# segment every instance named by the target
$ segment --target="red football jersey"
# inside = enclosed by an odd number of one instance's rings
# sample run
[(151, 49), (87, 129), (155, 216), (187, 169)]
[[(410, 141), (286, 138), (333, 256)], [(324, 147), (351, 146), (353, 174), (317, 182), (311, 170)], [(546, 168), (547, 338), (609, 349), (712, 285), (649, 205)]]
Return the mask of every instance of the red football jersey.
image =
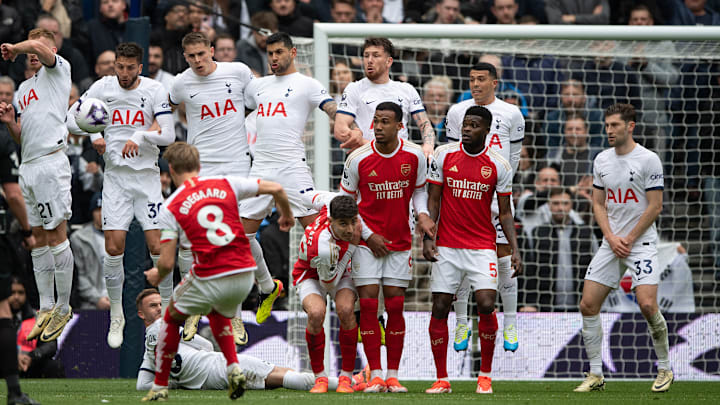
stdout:
[(259, 180), (237, 177), (196, 177), (188, 180), (169, 197), (162, 209), (159, 220), (163, 230), (161, 242), (166, 242), (177, 237), (178, 232), (182, 230), (190, 242), (194, 260), (192, 270), (198, 279), (209, 279), (247, 271), (253, 271), (256, 267), (238, 212), (238, 200), (257, 196)]
[(443, 186), (438, 227), (437, 245), (451, 248), (470, 249), (496, 249), (496, 238), (497, 232), (492, 222), (491, 205), (495, 191), (499, 195), (511, 195), (512, 171), (510, 164), (497, 152), (487, 147), (478, 155), (469, 155), (463, 148), (460, 141), (438, 147), (430, 166), (429, 182)]
[(386, 155), (379, 153), (374, 146), (374, 140), (354, 152), (347, 158), (341, 184), (342, 189), (346, 192), (357, 195), (359, 213), (370, 230), (389, 240), (388, 249), (392, 251), (405, 251), (411, 249), (412, 239), (409, 221), (410, 200), (416, 188), (424, 187), (426, 180), (427, 163), (420, 146), (401, 139), (398, 148), (393, 153)]

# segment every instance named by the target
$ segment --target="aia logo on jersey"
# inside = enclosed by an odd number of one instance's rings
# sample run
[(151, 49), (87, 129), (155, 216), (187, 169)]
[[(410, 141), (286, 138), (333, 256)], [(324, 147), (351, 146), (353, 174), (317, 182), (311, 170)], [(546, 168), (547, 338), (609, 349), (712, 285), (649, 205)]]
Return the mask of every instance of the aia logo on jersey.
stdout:
[(21, 100), (19, 100), (21, 110), (23, 110), (27, 108), (29, 104), (32, 100), (38, 100), (38, 97), (34, 89), (31, 89), (28, 94), (24, 95), (23, 96)]
[(288, 117), (283, 102), (276, 103), (274, 107), (272, 102), (268, 102), (266, 107), (262, 103), (258, 105), (258, 109), (257, 116), (260, 117), (273, 117), (277, 114), (283, 115), (283, 117)]
[(401, 167), (401, 173), (403, 176), (407, 176), (410, 174), (411, 170), (411, 165), (409, 164), (402, 164)]
[(112, 116), (112, 120), (111, 125), (122, 125), (141, 126), (145, 126), (144, 115), (142, 111), (136, 111), (132, 114), (130, 110), (114, 110)]
[(207, 105), (203, 104), (201, 108), (201, 115), (200, 119), (203, 120), (206, 118), (215, 118), (227, 115), (230, 111), (238, 113), (231, 99), (227, 99), (221, 109), (219, 101), (214, 103), (215, 104)]
[(483, 166), (481, 169), (481, 174), (485, 179), (489, 178), (492, 173), (492, 168), (488, 166)]
[(632, 189), (628, 189), (624, 191), (620, 188), (616, 191), (609, 188), (607, 190), (607, 201), (609, 202), (611, 201), (618, 204), (624, 204), (630, 201), (634, 201), (635, 203), (639, 203), (639, 201)]
[(498, 149), (503, 149), (502, 144), (497, 133), (493, 133), (491, 137), (489, 143), (488, 141), (488, 146), (492, 148), (492, 147), (497, 146)]

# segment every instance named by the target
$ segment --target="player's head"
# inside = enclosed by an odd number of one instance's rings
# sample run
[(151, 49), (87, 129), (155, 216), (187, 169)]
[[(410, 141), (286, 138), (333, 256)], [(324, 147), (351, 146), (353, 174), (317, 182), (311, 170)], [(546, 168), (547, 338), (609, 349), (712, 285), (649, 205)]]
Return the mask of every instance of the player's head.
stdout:
[(341, 195), (332, 199), (329, 206), (329, 221), (333, 234), (342, 240), (348, 242), (352, 240), (355, 228), (358, 222), (358, 209), (356, 201), (353, 197), (346, 195)]
[(143, 48), (134, 42), (124, 42), (117, 45), (115, 53), (116, 55), (114, 68), (117, 79), (121, 87), (125, 89), (129, 89), (136, 85), (139, 76), (142, 70)]
[(188, 63), (195, 74), (202, 76), (208, 76), (213, 70), (214, 60), (213, 62), (214, 50), (208, 37), (203, 32), (190, 32), (184, 36), (182, 42), (183, 54), (187, 63)]
[(169, 168), (170, 174), (177, 188), (182, 184), (184, 175), (191, 174), (196, 174), (200, 168), (200, 162), (199, 153), (196, 147), (185, 142), (179, 141), (168, 146), (162, 157), (167, 160)]
[(491, 103), (494, 99), (494, 94), (498, 81), (497, 70), (493, 64), (485, 62), (480, 62), (472, 67), (470, 71), (469, 77), (471, 94), (476, 103), (483, 105)]
[(266, 40), (266, 50), (271, 70), (275, 75), (282, 75), (294, 72), (295, 71), (294, 60), (297, 54), (297, 51), (289, 34), (285, 32), (278, 32), (269, 36)]
[(401, 106), (393, 102), (383, 102), (378, 104), (373, 118), (373, 126), (375, 138), (377, 144), (388, 144), (397, 141), (397, 134), (401, 129), (403, 125), (402, 121), (403, 117)]
[(605, 112), (605, 128), (608, 135), (609, 145), (613, 147), (621, 147), (632, 141), (632, 133), (635, 127), (636, 113), (635, 108), (630, 104), (617, 103), (608, 107)]
[(492, 121), (492, 114), (487, 108), (480, 106), (471, 106), (466, 112), (463, 121), (461, 132), (462, 144), (465, 150), (471, 153), (479, 153), (484, 147), (486, 137), (490, 130), (490, 126)]
[(389, 69), (393, 62), (394, 47), (391, 41), (386, 38), (370, 37), (365, 40), (362, 48), (363, 62), (363, 67), (366, 77), (372, 81), (386, 81), (389, 77)]
[[(35, 40), (40, 42), (44, 45), (48, 47), (53, 53), (57, 53), (57, 49), (54, 36), (52, 32), (45, 28), (35, 28), (30, 31), (28, 35), (28, 40)], [(27, 54), (28, 58), (28, 62), (31, 70), (37, 71), (43, 66), (39, 58), (36, 54), (31, 54)]]
[(161, 297), (157, 289), (151, 288), (142, 290), (136, 298), (136, 304), (138, 317), (142, 319), (146, 327), (162, 316), (162, 308)]
[(569, 192), (564, 187), (551, 187), (549, 193), (548, 201), (553, 223), (562, 224), (568, 220), (570, 212), (572, 209), (572, 198)]

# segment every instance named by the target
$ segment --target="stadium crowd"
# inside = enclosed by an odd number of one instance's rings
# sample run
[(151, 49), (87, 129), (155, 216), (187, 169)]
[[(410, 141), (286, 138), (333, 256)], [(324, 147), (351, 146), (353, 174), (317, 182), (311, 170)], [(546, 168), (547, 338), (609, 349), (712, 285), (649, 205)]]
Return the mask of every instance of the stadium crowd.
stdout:
[[(720, 65), (699, 61), (678, 63), (660, 58), (556, 58), (552, 56), (448, 53), (413, 51), (398, 55), (391, 72), (392, 79), (412, 84), (419, 92), (439, 144), (448, 143), (446, 114), (453, 104), (472, 97), (467, 80), (472, 66), (481, 62), (493, 64), (498, 74), (497, 98), (519, 107), (526, 122), (519, 166), (512, 182), (516, 224), (525, 270), (518, 287), (520, 311), (577, 311), (582, 277), (602, 234), (592, 219), (592, 162), (597, 153), (608, 146), (605, 135), (603, 110), (614, 103), (629, 102), (639, 113), (636, 139), (647, 148), (664, 151), (667, 197), (677, 202), (704, 201), (710, 223), (712, 266), (720, 280), (720, 235), (717, 212), (720, 198), (720, 164), (702, 165), (698, 162), (718, 162), (720, 112)], [(143, 2), (142, 14), (151, 20), (147, 74), (170, 90), (174, 77), (189, 67), (179, 42), (190, 32), (204, 32), (213, 42), (217, 62), (243, 61), (257, 77), (269, 74), (266, 36), (250, 29), (246, 25), (300, 37), (312, 37), (312, 22), (416, 24), (539, 24), (720, 25), (720, 0), (667, 0), (645, 1), (619, 0), (473, 0), (358, 0), (160, 0)], [(44, 28), (53, 33), (58, 53), (71, 64), (73, 85), (68, 108), (98, 79), (115, 74), (115, 46), (125, 41), (129, 7), (125, 0), (4, 1), (0, 8), (0, 43), (20, 43), (34, 27)], [(111, 309), (102, 269), (106, 252), (100, 214), (105, 163), (88, 136), (70, 135), (66, 152), (72, 171), (72, 218), (68, 221), (76, 271), (71, 302), (76, 309)], [(20, 228), (10, 209), (12, 194), (6, 187), (0, 202), (2, 250), (1, 266), (10, 266), (14, 275), (12, 308), (19, 331), (33, 315), (28, 303), (37, 304), (30, 253), (23, 250)], [(271, 274), (288, 285), (288, 239), (277, 227), (278, 213), (266, 218), (258, 233)], [(360, 48), (333, 44), (330, 93), (338, 103), (348, 84), (363, 77)], [(0, 61), (0, 102), (19, 105), (14, 96), (17, 85), (34, 75), (24, 54), (12, 61)], [(61, 376), (63, 371), (52, 361), (53, 344), (22, 346), (23, 376)], [(337, 188), (346, 155), (333, 138), (333, 173)], [(176, 140), (186, 140), (188, 127), (182, 104), (174, 113)], [(0, 141), (10, 152), (1, 159), (17, 159), (20, 154), (4, 124), (0, 126)], [(174, 191), (166, 161), (159, 161), (164, 198)], [(410, 138), (420, 144), (425, 139), (421, 129), (412, 122), (409, 127)], [(672, 43), (658, 43), (658, 47), (672, 50)], [(597, 48), (613, 45), (599, 42)], [(647, 51), (662, 54), (662, 48)]]

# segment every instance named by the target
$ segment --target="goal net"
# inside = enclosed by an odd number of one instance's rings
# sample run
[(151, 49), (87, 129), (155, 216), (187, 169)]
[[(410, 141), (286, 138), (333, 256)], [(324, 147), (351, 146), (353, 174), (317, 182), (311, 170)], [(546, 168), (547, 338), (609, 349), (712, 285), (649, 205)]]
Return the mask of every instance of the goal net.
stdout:
[[(503, 307), (498, 295), (498, 338), (493, 369), (495, 379), (580, 378), (589, 366), (581, 341), (582, 316), (577, 312), (583, 276), (602, 235), (593, 221), (590, 202), (592, 157), (608, 145), (604, 127), (604, 108), (614, 103), (631, 103), (638, 112), (634, 140), (659, 155), (664, 165), (664, 205), (657, 226), (662, 243), (658, 245), (661, 277), (658, 302), (668, 322), (671, 365), (678, 379), (720, 380), (720, 289), (716, 281), (720, 276), (720, 132), (720, 30), (683, 26), (683, 37), (672, 27), (639, 32), (629, 27), (566, 27), (562, 33), (549, 34), (551, 27), (523, 27), (504, 37), (487, 27), (455, 27), (444, 36), (434, 27), (423, 25), (383, 28), (376, 26), (335, 28), (330, 24), (316, 24), (316, 40), (297, 40), (299, 69), (326, 83), (331, 94), (337, 98), (348, 81), (363, 78), (360, 50), (364, 36), (390, 36), (396, 49), (391, 78), (410, 82), (419, 92), (441, 143), (446, 142), (443, 121), (449, 105), (470, 97), (468, 79), (470, 68), (480, 61), (494, 63), (500, 75), (496, 96), (521, 108), (526, 123), (522, 157), (513, 186), (519, 237), (525, 272), (519, 279), (518, 315), (519, 351), (502, 351)], [(647, 327), (630, 288), (630, 272), (603, 305), (603, 363), (607, 378), (648, 378), (656, 376), (656, 359)], [(428, 332), (431, 293), (429, 288), (430, 264), (423, 259), (417, 236), (413, 250), (413, 279), (406, 293), (406, 339), (399, 376), (408, 379), (435, 379)], [(306, 146), (318, 189), (337, 190), (346, 154), (331, 136), (331, 128), (321, 111), (307, 127)], [(305, 337), (305, 317), (294, 287), (290, 289), (287, 365), (309, 370)], [(456, 353), (449, 344), (448, 370), (452, 379), (476, 377), (480, 362), (475, 309), (472, 299), (468, 312), (474, 326), (469, 350)], [(329, 375), (339, 373), (338, 320), (332, 312), (326, 324), (326, 362)], [(290, 237), (290, 270), (294, 263), (302, 230), (297, 226)], [(552, 184), (569, 189), (569, 212), (560, 208), (567, 195), (548, 195)], [(357, 368), (365, 364), (362, 344), (358, 345)], [(410, 137), (419, 144), (420, 135), (413, 122)], [(451, 341), (456, 321), (452, 312), (448, 323)], [(630, 271), (645, 271), (645, 264), (640, 263)], [(348, 68), (352, 76), (341, 74)]]

